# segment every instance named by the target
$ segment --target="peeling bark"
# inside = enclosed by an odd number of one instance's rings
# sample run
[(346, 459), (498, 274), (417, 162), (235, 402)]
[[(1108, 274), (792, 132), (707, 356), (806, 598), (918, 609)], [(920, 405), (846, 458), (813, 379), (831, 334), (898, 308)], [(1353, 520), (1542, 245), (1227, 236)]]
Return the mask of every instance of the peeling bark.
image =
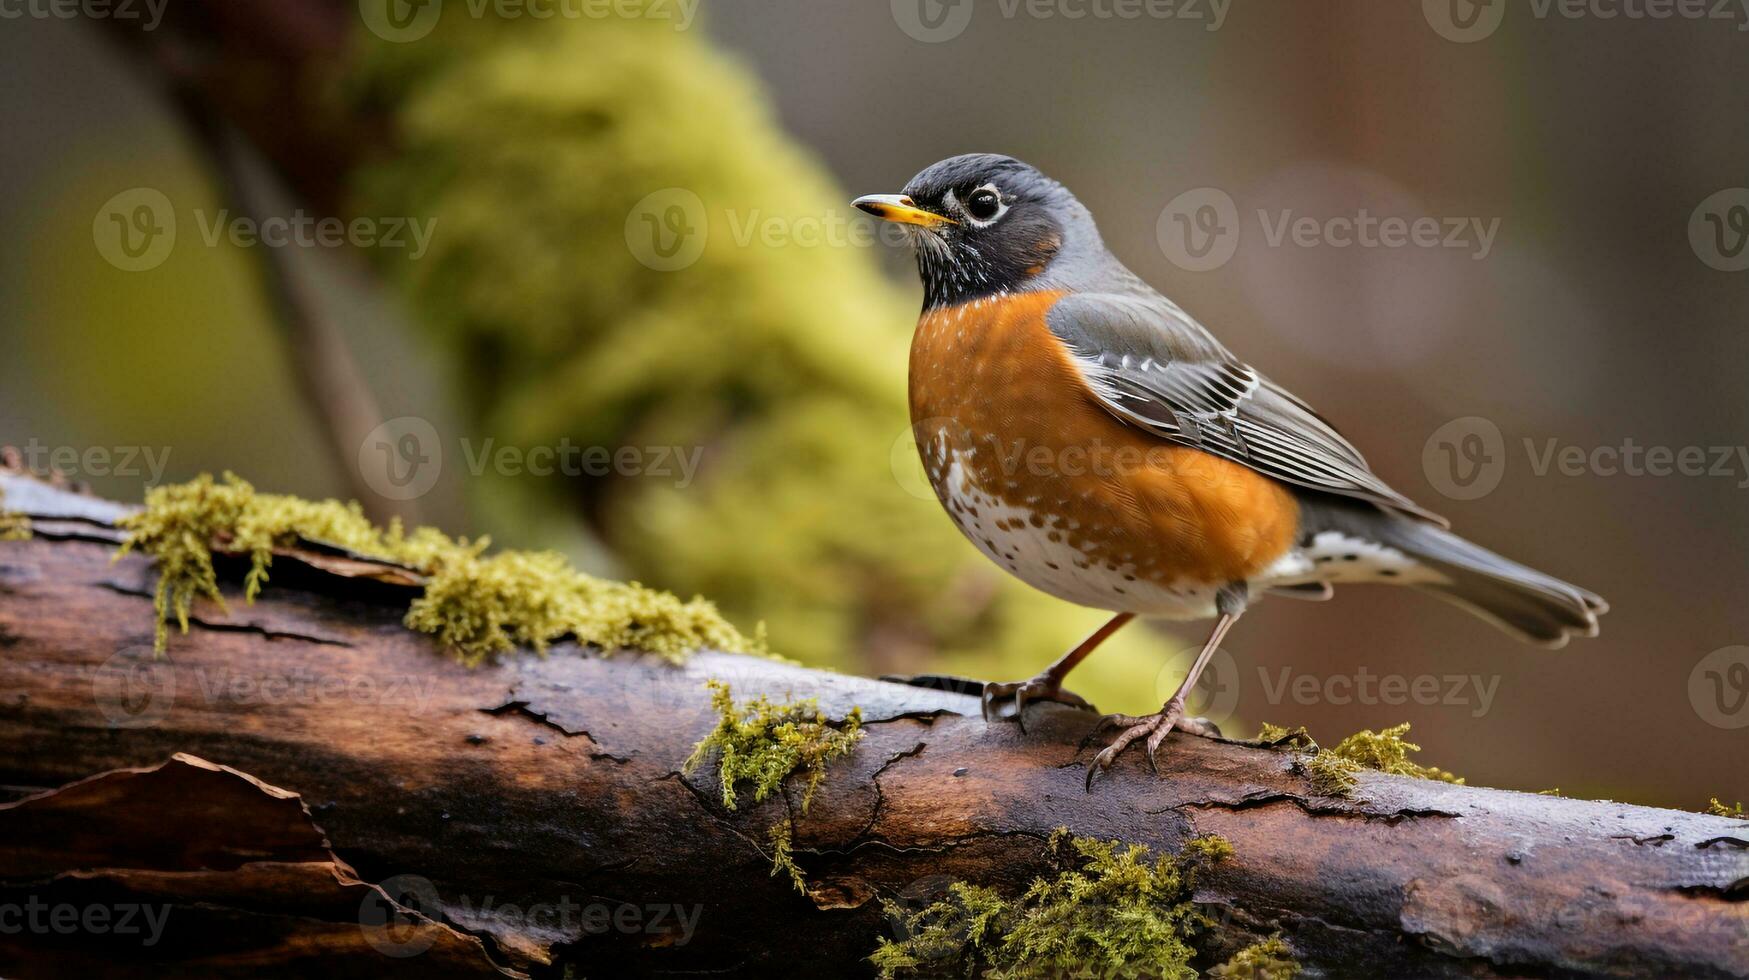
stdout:
[[(1205, 952), (1210, 964), (1278, 931), (1317, 977), (1749, 976), (1749, 822), (1362, 773), (1353, 799), (1318, 797), (1287, 750), (1174, 735), (1157, 778), (1128, 756), (1088, 795), (1081, 786), (1090, 716), (1050, 703), (1030, 709), (1028, 732), (979, 720), (977, 700), (947, 684), (923, 687), (837, 675), (749, 657), (704, 652), (682, 666), (629, 653), (605, 658), (571, 646), (470, 671), (398, 623), (414, 584), (369, 561), (306, 547), (276, 558), (273, 583), (253, 607), (231, 594), (229, 616), (209, 604), (163, 660), (152, 660), (151, 566), (136, 556), (111, 564), (115, 507), (0, 474), (9, 507), (34, 515), (36, 539), (0, 544), (0, 787), (0, 906), (34, 894), (80, 905), (124, 900), (167, 903), (177, 941), (142, 950), (111, 936), (0, 935), (0, 972), (8, 976), (121, 972), (152, 962), (211, 972), (525, 973), (633, 977), (677, 972), (854, 976), (889, 923), (881, 897), (915, 908), (954, 878), (1016, 892), (1045, 867), (1045, 842), (1055, 827), (1174, 852), (1197, 833), (1228, 837), (1236, 856), (1205, 874), (1197, 894), (1221, 923)], [(834, 718), (860, 705), (867, 737), (832, 769), (805, 817), (783, 798), (725, 811), (711, 770), (681, 775), (691, 746), (714, 726), (705, 680), (726, 679), (738, 696), (815, 697)], [(358, 922), (366, 906), (389, 916), (427, 950), (404, 959), (381, 954)], [(772, 875), (765, 830), (788, 815), (808, 894)]]
[(417, 947), (423, 974), (440, 977), (509, 974), (494, 967), (480, 938), (435, 921), (400, 903), (381, 887), (361, 881), (332, 851), (296, 795), (193, 756), (179, 754), (157, 767), (114, 770), (0, 807), (0, 906), (15, 907), (13, 928), (0, 929), (0, 962), (11, 976), (137, 976), (145, 969), (227, 974), (300, 972), (308, 975), (377, 976), (385, 959)]

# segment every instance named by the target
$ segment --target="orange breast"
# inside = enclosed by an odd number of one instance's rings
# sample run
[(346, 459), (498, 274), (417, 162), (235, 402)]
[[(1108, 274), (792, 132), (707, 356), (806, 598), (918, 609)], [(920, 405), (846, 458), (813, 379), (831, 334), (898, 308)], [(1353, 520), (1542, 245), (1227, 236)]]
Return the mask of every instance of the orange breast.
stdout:
[(1217, 585), (1250, 578), (1288, 551), (1298, 524), (1298, 505), (1284, 486), (1250, 469), (1194, 449), (1172, 445), (1120, 422), (1097, 404), (1066, 349), (1049, 331), (1044, 317), (1061, 293), (1032, 292), (928, 312), (920, 319), (910, 352), (910, 411), (929, 478), (958, 525), (998, 561), (1006, 560), (998, 539), (970, 499), (993, 498), (1002, 514), (1027, 513), (1026, 521), (1052, 541), (1071, 545), (1079, 568), (1094, 570), (1115, 582), (1142, 580), (1163, 586), (1190, 581)]

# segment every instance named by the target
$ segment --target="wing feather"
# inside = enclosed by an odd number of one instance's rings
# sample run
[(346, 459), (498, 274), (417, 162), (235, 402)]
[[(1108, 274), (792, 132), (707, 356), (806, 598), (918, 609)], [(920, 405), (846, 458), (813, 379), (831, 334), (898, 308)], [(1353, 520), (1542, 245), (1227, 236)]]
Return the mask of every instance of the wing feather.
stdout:
[(1191, 317), (1159, 295), (1073, 294), (1058, 302), (1047, 315), (1051, 331), (1068, 347), (1096, 399), (1117, 418), (1174, 443), (1199, 448), (1293, 485), (1364, 500), (1445, 526), (1446, 520), (1414, 503), (1373, 474), (1360, 452), (1307, 404), (1233, 356)]

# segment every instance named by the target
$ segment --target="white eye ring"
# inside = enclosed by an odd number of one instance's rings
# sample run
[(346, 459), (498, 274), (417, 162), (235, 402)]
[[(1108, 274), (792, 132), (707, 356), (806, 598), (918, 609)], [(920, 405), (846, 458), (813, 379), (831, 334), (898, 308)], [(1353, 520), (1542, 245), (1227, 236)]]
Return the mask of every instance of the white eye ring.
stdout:
[(983, 191), (988, 191), (996, 197), (998, 208), (995, 213), (986, 218), (981, 219), (972, 215), (968, 208), (962, 207), (961, 211), (969, 222), (978, 227), (988, 227), (1000, 219), (1008, 209), (1008, 205), (1001, 192), (993, 183), (987, 183), (974, 189), (970, 195), (974, 197)]

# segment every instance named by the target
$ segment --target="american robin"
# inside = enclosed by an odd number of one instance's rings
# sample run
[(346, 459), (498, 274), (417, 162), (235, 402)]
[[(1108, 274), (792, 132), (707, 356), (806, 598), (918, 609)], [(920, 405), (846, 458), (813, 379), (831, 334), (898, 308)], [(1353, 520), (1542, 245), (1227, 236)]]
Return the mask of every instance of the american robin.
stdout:
[(1095, 730), (1122, 729), (1087, 769), (1088, 784), (1132, 742), (1144, 737), (1149, 763), (1170, 731), (1219, 734), (1206, 720), (1184, 717), (1185, 699), (1222, 639), (1252, 601), (1269, 593), (1328, 599), (1335, 583), (1404, 584), (1458, 603), (1531, 642), (1558, 648), (1573, 634), (1595, 635), (1606, 603), (1596, 595), (1499, 556), (1448, 531), (1448, 522), (1384, 484), (1352, 445), (1308, 405), (1236, 357), (1185, 311), (1142, 281), (1106, 250), (1089, 211), (1063, 186), (1020, 160), (975, 153), (943, 160), (915, 176), (900, 194), (859, 197), (856, 207), (908, 229), (924, 287), (924, 304), (909, 354), (909, 406), (928, 480), (954, 523), (989, 558), (1038, 589), (1072, 602), (1115, 612), (1110, 621), (1035, 678), (984, 686), (985, 718), (999, 699), (1014, 698), (1018, 719), (1031, 699), (1087, 705), (1061, 688), (1066, 674), (1134, 616), (1217, 621), (1178, 691), (1153, 716), (1107, 716)]

